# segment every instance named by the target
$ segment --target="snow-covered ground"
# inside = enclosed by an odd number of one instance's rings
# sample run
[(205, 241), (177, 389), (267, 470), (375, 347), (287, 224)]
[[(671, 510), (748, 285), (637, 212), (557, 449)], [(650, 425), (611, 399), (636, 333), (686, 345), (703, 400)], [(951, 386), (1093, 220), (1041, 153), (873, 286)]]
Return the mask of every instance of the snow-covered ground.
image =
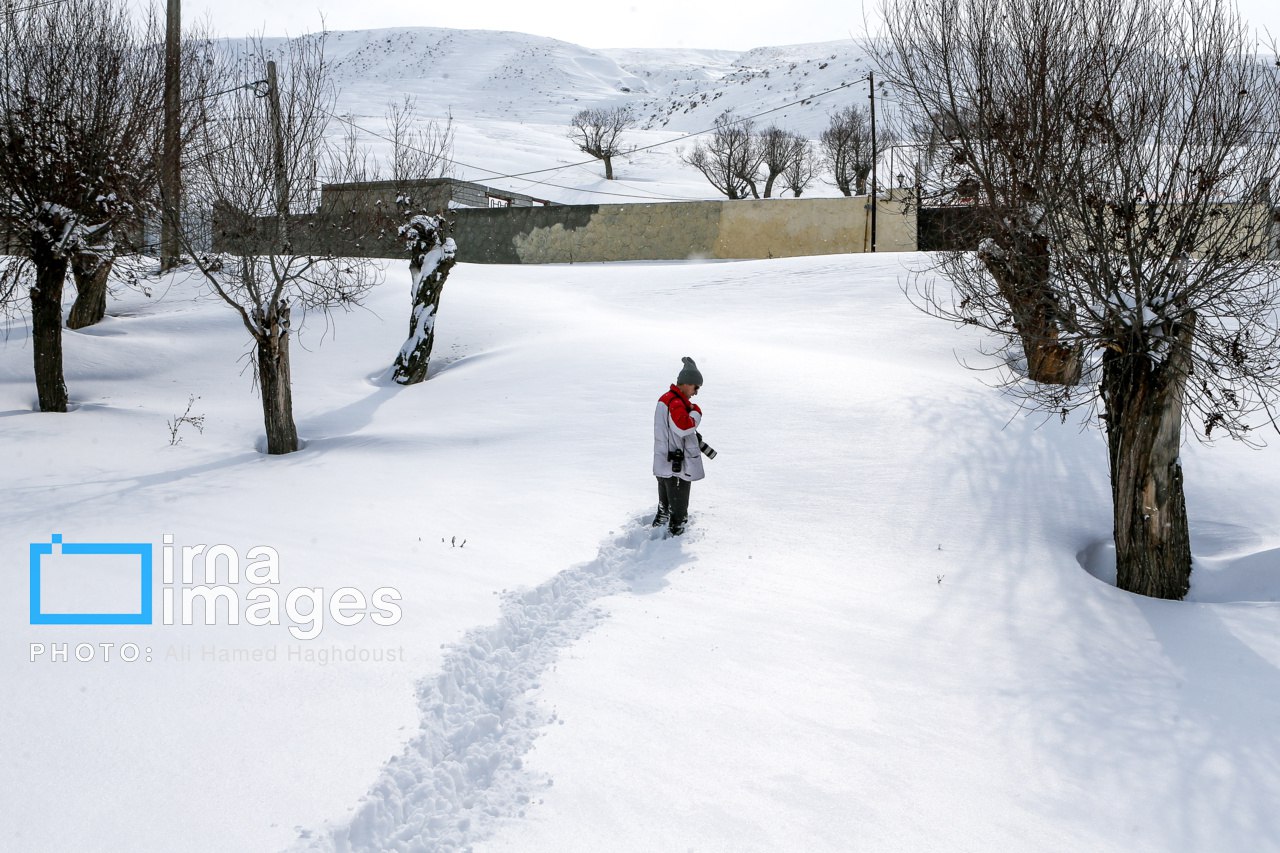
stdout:
[[(101, 327), (65, 334), (73, 413), (34, 414), (29, 341), (19, 325), (0, 352), (0, 425), (6, 459), (0, 541), (16, 586), (0, 611), (8, 701), (0, 705), (4, 850), (219, 851), (301, 849), (550, 851), (591, 850), (1280, 850), (1280, 632), (1276, 548), (1280, 546), (1280, 463), (1275, 452), (1189, 445), (1185, 457), (1199, 566), (1191, 603), (1139, 600), (1096, 580), (1081, 565), (1109, 535), (1104, 446), (1096, 434), (1026, 419), (955, 360), (974, 340), (911, 309), (896, 284), (908, 255), (740, 262), (509, 267), (458, 265), (446, 288), (432, 379), (405, 389), (384, 380), (407, 323), (407, 270), (393, 263), (367, 309), (305, 333), (294, 350), (295, 402), (305, 450), (279, 459), (259, 454), (261, 418), (241, 357), (246, 339), (233, 314), (178, 275), (149, 299), (126, 291)], [(25, 577), (28, 542), (74, 541), (203, 543), (278, 549), (281, 587), (398, 588), (404, 617), (394, 626), (326, 624), (318, 639), (296, 640), (284, 625), (28, 626)], [(644, 525), (656, 502), (649, 470), (651, 408), (687, 354), (704, 372), (705, 437), (721, 452), (693, 492), (694, 526), (684, 539), (654, 539)], [(31, 643), (136, 643), (153, 651), (149, 662), (29, 660)], [(168, 424), (194, 394), (205, 427), (171, 447)], [(1250, 601), (1228, 601), (1233, 576), (1250, 581)], [(220, 660), (259, 649), (276, 660)]]
[[(391, 263), (365, 308), (326, 324), (311, 316), (293, 347), (294, 406), (305, 449), (281, 458), (261, 454), (262, 421), (239, 319), (184, 272), (152, 283), (152, 297), (121, 287), (102, 325), (64, 333), (72, 413), (36, 414), (28, 326), (18, 320), (0, 347), (0, 546), (14, 590), (0, 602), (0, 757), (0, 851), (588, 851), (1277, 851), (1280, 839), (1280, 458), (1276, 450), (1188, 444), (1184, 456), (1197, 566), (1188, 603), (1139, 599), (1108, 586), (1109, 493), (1103, 439), (1077, 424), (1028, 418), (956, 358), (972, 359), (978, 338), (916, 312), (899, 288), (912, 254), (733, 262), (455, 268), (445, 290), (430, 381), (405, 389), (386, 380), (409, 324), (408, 261)], [(182, 549), (219, 544), (247, 570), (257, 545), (276, 549), (275, 584), (236, 583), (238, 625), (221, 606), (215, 625), (29, 625), (29, 546), (47, 545), (40, 575), (51, 595), (108, 594), (54, 535), (69, 543), (151, 543), (158, 591), (181, 593)], [(720, 453), (693, 491), (693, 525), (682, 539), (655, 538), (646, 525), (657, 499), (650, 470), (652, 409), (687, 354), (703, 371), (704, 436)], [(529, 137), (524, 113), (498, 113), (458, 138), (521, 171), (560, 157), (549, 118)], [(269, 625), (249, 625), (250, 589), (303, 596)], [(661, 59), (612, 52), (634, 78), (661, 77)], [(652, 181), (667, 190), (684, 179), (670, 160), (653, 160)], [(387, 587), (397, 591), (399, 615), (370, 601)], [(192, 398), (204, 431), (175, 421)], [(161, 574), (166, 553), (178, 555), (174, 583)], [(488, 94), (471, 92), (472, 120)]]

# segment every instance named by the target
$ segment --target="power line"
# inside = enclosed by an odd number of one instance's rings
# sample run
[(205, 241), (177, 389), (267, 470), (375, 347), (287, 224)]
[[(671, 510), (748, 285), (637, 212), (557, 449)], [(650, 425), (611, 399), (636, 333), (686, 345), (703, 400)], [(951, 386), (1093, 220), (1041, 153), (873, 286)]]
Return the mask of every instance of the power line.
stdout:
[(42, 0), (42, 2), (37, 2), (26, 6), (18, 7), (11, 7), (6, 4), (4, 10), (5, 14), (10, 15), (17, 13), (23, 13), (36, 10), (42, 8), (61, 4), (68, 0)]
[[(803, 104), (834, 92), (849, 88), (868, 79), (866, 76), (829, 89), (747, 116), (729, 121), (727, 125), (739, 124), (752, 121), (759, 117), (783, 110), (799, 104)], [(717, 130), (719, 128), (713, 127), (685, 134), (675, 138), (631, 149), (624, 153), (630, 154), (676, 143)], [(596, 162), (595, 158), (559, 167), (529, 171), (501, 177), (521, 177), (574, 166), (590, 164)]]
[[(536, 180), (535, 185), (591, 194), (627, 198), (682, 200), (697, 200), (672, 196), (652, 195), (641, 195), (594, 190), (589, 190)], [(452, 165), (487, 173), (492, 176), (486, 180), (497, 180), (520, 177), (524, 174), (534, 174), (533, 172), (517, 174), (505, 174), (447, 157), (440, 157), (441, 160)], [(349, 118), (326, 110), (332, 117), (344, 122), (353, 128), (380, 139), (396, 144), (396, 140), (357, 124)], [(407, 149), (431, 155), (433, 153), (404, 143), (398, 143)], [(574, 163), (542, 171), (554, 171), (582, 164)]]
[[(499, 180), (520, 178), (592, 164), (596, 162), (597, 158), (575, 162), (547, 168), (516, 173), (504, 173), (466, 163), (447, 157), (441, 158), (452, 165), (487, 173), (491, 176), (486, 180)], [(731, 120), (727, 125), (740, 124), (808, 102), (867, 81), (868, 77), (862, 77), (747, 116)], [(680, 197), (657, 194), (641, 195), (584, 189), (565, 186), (544, 181), (535, 181), (535, 185), (591, 194), (616, 197), (679, 200), (701, 200), (688, 197)], [(350, 116), (326, 111), (333, 117), (355, 129), (385, 141), (403, 145), (407, 149), (431, 155), (435, 153), (398, 142), (392, 138), (355, 123)], [(717, 127), (711, 127), (629, 150), (625, 154), (632, 154), (676, 143), (717, 130)]]
[[(535, 186), (542, 186), (593, 194), (627, 198), (652, 199), (678, 201), (699, 201), (706, 199), (703, 197), (694, 197), (676, 196), (661, 194), (647, 194), (643, 195), (627, 193), (619, 193), (600, 190), (589, 190), (550, 183), (546, 181), (537, 180), (529, 182), (525, 189)], [(630, 186), (625, 184), (619, 184), (623, 186)], [(615, 180), (615, 184), (621, 183)]]

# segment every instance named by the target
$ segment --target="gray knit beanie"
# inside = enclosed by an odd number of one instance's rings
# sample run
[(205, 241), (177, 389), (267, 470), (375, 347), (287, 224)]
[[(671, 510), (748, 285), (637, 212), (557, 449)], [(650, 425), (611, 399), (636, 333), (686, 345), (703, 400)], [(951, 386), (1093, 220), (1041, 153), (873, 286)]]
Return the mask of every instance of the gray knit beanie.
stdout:
[(694, 361), (691, 357), (683, 357), (682, 361), (684, 365), (683, 369), (679, 372), (675, 384), (680, 385), (688, 384), (699, 386), (703, 385), (703, 378)]

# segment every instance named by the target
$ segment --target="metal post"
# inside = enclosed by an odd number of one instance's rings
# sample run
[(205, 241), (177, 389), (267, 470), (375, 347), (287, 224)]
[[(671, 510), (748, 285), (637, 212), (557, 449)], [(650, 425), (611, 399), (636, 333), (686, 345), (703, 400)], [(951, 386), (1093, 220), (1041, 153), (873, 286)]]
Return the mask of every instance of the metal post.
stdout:
[(877, 210), (878, 206), (877, 183), (877, 164), (878, 156), (876, 130), (875, 91), (874, 72), (870, 72), (868, 76), (870, 87), (870, 120), (872, 159), (871, 166), (870, 211), (871, 233), (871, 252), (877, 252)]
[(274, 166), (276, 189), (275, 195), (278, 235), (280, 243), (278, 250), (288, 253), (289, 188), (284, 151), (284, 140), (275, 61), (268, 61), (266, 66), (268, 95), (268, 103), (274, 139)]
[(161, 209), (161, 239), (160, 254), (162, 271), (175, 268), (179, 264), (180, 246), (178, 231), (181, 206), (181, 178), (180, 169), (181, 147), (181, 35), (180, 0), (168, 0), (167, 6), (163, 109), (164, 115), (161, 170), (160, 175)]

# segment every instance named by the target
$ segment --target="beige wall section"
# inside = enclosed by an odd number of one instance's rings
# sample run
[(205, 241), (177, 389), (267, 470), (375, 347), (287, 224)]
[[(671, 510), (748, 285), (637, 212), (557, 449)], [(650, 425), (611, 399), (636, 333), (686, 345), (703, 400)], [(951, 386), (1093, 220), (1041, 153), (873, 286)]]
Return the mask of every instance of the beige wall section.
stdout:
[(889, 193), (878, 202), (877, 217), (877, 252), (915, 252), (918, 248), (917, 204), (912, 192), (908, 190), (897, 190)]
[[(515, 248), (521, 263), (549, 263), (676, 259), (702, 256), (707, 257), (716, 237), (720, 215), (719, 202), (692, 202), (676, 204), (636, 204), (602, 205), (593, 213), (585, 226), (566, 228), (562, 223), (536, 228), (527, 234), (515, 236)], [(556, 208), (549, 208), (547, 216), (555, 215)]]
[[(720, 226), (712, 257), (730, 259), (806, 256), (870, 251), (871, 239), (868, 196), (834, 198), (745, 200), (722, 203)], [(877, 210), (876, 239), (877, 251), (914, 251), (916, 247), (915, 207), (890, 199), (882, 199)]]
[[(870, 230), (866, 196), (842, 198), (736, 200), (657, 204), (600, 205), (584, 225), (567, 227), (559, 222), (515, 237), (515, 249), (521, 263), (548, 263), (684, 259), (689, 258), (750, 259), (861, 252), (870, 250)], [(916, 247), (916, 217), (913, 205), (892, 197), (881, 200), (877, 215), (877, 250), (882, 251), (914, 251)]]

